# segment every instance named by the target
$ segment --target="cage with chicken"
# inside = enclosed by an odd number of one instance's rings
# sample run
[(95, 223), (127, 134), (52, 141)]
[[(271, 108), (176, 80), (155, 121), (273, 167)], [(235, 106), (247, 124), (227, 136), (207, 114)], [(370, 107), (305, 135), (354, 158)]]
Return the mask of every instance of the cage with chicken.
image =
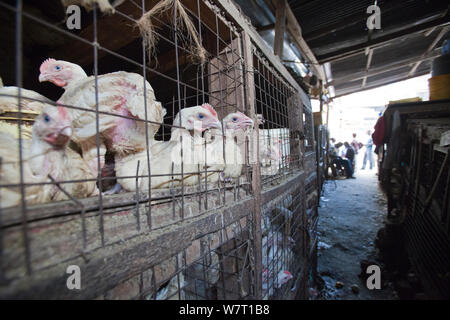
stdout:
[[(309, 98), (266, 45), (233, 2), (219, 0), (59, 1), (39, 2), (19, 0), (2, 2), (0, 16), (5, 32), (5, 45), (2, 49), (0, 72), (5, 86), (0, 89), (0, 112), (2, 149), (0, 155), (0, 251), (1, 261), (0, 298), (146, 299), (230, 299), (303, 297), (311, 258), (306, 252), (315, 246), (306, 237), (313, 225), (308, 221), (306, 201), (314, 194), (314, 187), (307, 192), (303, 186), (315, 176), (313, 142), (312, 117), (302, 117), (303, 112), (311, 114)], [(80, 267), (82, 288), (76, 291), (67, 290), (67, 267), (73, 265)], [(69, 5), (80, 5), (80, 28), (68, 29)], [(310, 133), (305, 144), (303, 131)]]

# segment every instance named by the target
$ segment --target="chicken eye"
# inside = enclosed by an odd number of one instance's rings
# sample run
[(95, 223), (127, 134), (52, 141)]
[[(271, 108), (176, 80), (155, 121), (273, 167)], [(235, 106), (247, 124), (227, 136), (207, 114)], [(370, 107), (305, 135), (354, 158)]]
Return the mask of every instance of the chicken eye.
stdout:
[(204, 117), (204, 115), (203, 114), (199, 114), (198, 117), (199, 119), (203, 119)]
[(236, 122), (237, 120), (237, 118), (235, 117), (231, 119), (233, 120), (231, 121)]
[(55, 66), (55, 68), (57, 71), (61, 70), (61, 67), (59, 66)]
[(46, 123), (50, 122), (51, 119), (50, 118), (47, 114), (45, 115), (44, 116), (44, 120)]

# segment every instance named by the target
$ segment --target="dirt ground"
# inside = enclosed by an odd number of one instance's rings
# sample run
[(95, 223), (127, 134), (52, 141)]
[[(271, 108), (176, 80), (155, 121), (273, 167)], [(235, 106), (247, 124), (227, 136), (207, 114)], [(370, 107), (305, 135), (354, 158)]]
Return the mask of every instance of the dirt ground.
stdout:
[[(360, 261), (365, 260), (375, 262), (383, 269), (382, 265), (377, 258), (377, 250), (374, 243), (378, 230), (382, 227), (386, 212), (386, 199), (379, 188), (375, 169), (362, 171), (359, 166), (355, 174), (356, 179), (330, 180), (325, 183), (320, 203), (318, 228), (319, 234), (318, 267), (318, 273), (323, 280), (324, 288), (318, 291), (317, 299), (335, 299), (339, 300), (360, 299), (396, 299), (393, 289), (382, 280), (382, 290), (369, 290), (366, 286), (366, 281), (357, 276), (361, 273)], [(336, 288), (336, 282), (342, 282), (343, 288)], [(357, 286), (356, 292), (352, 292), (352, 286)]]

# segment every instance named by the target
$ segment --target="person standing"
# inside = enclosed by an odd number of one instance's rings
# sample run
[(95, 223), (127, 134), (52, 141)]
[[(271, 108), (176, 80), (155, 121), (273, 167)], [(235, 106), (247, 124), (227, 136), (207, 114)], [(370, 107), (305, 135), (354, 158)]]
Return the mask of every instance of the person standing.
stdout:
[(353, 139), (351, 143), (350, 143), (353, 148), (355, 152), (355, 154), (358, 154), (358, 150), (360, 149), (360, 144), (356, 139), (357, 134), (355, 133), (352, 134)]
[(367, 142), (363, 145), (366, 147), (364, 156), (363, 165), (361, 169), (364, 170), (365, 170), (366, 164), (368, 160), (370, 165), (370, 170), (372, 170), (373, 166), (373, 155), (372, 153), (373, 141), (370, 130), (368, 130), (367, 133), (368, 137), (367, 138)]
[(361, 147), (361, 143), (356, 140), (356, 138), (357, 134), (355, 133), (352, 134), (353, 139), (350, 144), (353, 148), (355, 153), (355, 156), (352, 162), (353, 170), (355, 173), (358, 164), (357, 163), (357, 158), (358, 152)]
[(354, 175), (354, 165), (353, 167), (356, 152), (355, 151), (353, 147), (347, 142), (344, 142), (345, 150), (345, 159), (343, 160), (347, 160), (349, 162), (349, 166), (347, 174), (347, 178), (354, 178), (353, 173)]

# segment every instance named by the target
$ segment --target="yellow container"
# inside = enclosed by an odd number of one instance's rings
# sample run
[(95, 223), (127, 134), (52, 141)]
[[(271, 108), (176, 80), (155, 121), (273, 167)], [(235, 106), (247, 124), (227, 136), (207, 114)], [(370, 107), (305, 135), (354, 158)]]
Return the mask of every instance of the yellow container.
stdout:
[(450, 74), (445, 74), (441, 75), (435, 76), (429, 79), (429, 99), (432, 100), (437, 100), (450, 99)]

